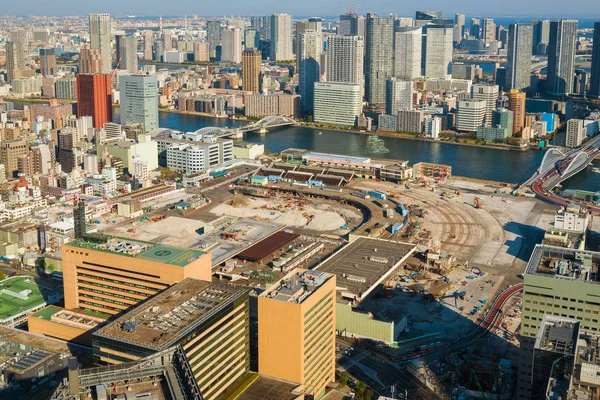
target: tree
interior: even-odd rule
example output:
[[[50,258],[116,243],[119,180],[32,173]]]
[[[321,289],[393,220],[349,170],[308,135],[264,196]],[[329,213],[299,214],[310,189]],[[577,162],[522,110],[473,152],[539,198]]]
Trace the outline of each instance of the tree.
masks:
[[[357,395],[357,397],[362,398],[367,388],[367,386],[364,382],[360,381],[358,381],[355,386],[355,388],[354,388]]]
[[[4,270],[0,270],[0,280],[4,280],[5,278],[5,272]]]
[[[343,386],[347,385],[348,381],[348,375],[347,371],[343,371],[340,375],[339,381],[341,386]]]

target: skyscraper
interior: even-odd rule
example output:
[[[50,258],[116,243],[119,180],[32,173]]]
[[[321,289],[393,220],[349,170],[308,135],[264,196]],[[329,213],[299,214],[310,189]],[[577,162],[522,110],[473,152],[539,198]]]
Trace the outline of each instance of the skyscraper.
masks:
[[[105,122],[112,122],[112,91],[111,78],[110,74],[79,74],[77,77],[77,105],[78,117],[89,116],[93,117],[93,126],[96,128],[102,128]]]
[[[216,46],[220,45],[221,36],[220,31],[220,21],[216,20],[208,20],[207,23],[207,40],[209,44],[210,48],[210,57],[214,58],[216,55]]]
[[[507,71],[506,87],[509,89],[526,90],[530,87],[531,63],[531,53],[532,31],[531,25],[515,24],[511,24],[509,28],[508,42]]]
[[[594,25],[594,42],[592,59],[591,74],[590,88],[589,92],[592,97],[600,98],[600,21],[596,21]]]
[[[365,17],[359,16],[355,13],[347,13],[349,14],[340,15],[339,20],[338,29],[337,33],[340,35],[356,35],[364,37],[365,35]]]
[[[403,79],[413,79],[421,75],[422,49],[422,40],[423,36],[421,27],[396,27],[394,35],[394,76]]]
[[[455,23],[453,31],[453,40],[456,44],[457,43],[461,41],[463,37],[464,28],[465,24],[465,15],[463,14],[455,14]]]
[[[399,110],[405,111],[413,109],[413,81],[411,80],[398,79],[393,76],[386,81],[386,114],[391,115],[396,115]]]
[[[292,31],[292,16],[289,14],[273,14],[271,17],[271,36],[271,41],[270,45],[271,57],[272,60],[293,60]]]
[[[299,81],[299,87],[302,98],[303,112],[306,114],[312,114],[314,99],[314,83],[320,81],[320,64],[322,49],[322,42],[321,33],[314,30],[306,30],[300,34],[299,38],[297,60],[297,64],[300,76]]]
[[[143,47],[143,56],[144,60],[152,60],[153,51],[152,51],[154,39],[154,32],[150,30],[145,30],[147,31],[143,31],[143,36],[144,40]]]
[[[576,41],[578,22],[577,20],[564,20],[552,21],[550,25],[550,37],[549,39],[547,77],[546,90],[548,94],[558,96],[572,94],[573,86],[574,67],[576,47]]]
[[[24,48],[22,44],[15,42],[7,42],[6,47],[6,56],[7,74],[8,82],[10,82],[15,78],[19,77],[20,73],[25,67],[25,57]]]
[[[242,55],[242,85],[244,91],[250,91],[254,93],[257,93],[261,91],[261,84],[260,79],[262,60],[262,55],[260,50],[245,50]]]
[[[538,20],[536,21],[532,21],[532,54],[547,54],[547,47],[549,43],[550,27],[550,20]]]
[[[102,64],[101,52],[97,49],[91,49],[89,45],[85,45],[80,49],[79,66],[79,72],[85,74],[92,74],[101,73]]]
[[[222,49],[221,60],[236,63],[241,63],[242,59],[242,32],[240,28],[229,27],[221,32],[221,45]]]
[[[337,82],[357,84],[363,87],[364,39],[359,36],[352,36],[334,35],[329,37],[327,41],[326,66],[326,77],[328,82]]]
[[[116,35],[116,59],[120,70],[126,70],[130,73],[133,74],[137,73],[138,69],[137,44],[137,38],[131,35]]]
[[[318,33],[321,38],[320,48],[322,49],[323,47],[322,26],[322,22],[321,18],[311,18],[307,21],[298,21],[296,24],[296,28],[295,30],[296,34],[295,38],[296,42],[296,46],[295,50],[296,58],[297,63],[296,64],[297,69],[296,73],[300,73],[301,68],[299,56],[300,52],[300,35],[307,30],[311,30]]]
[[[158,128],[158,104],[157,81],[155,76],[147,75],[124,75],[119,78],[119,88],[121,103],[121,124],[128,124],[143,123],[146,131]]]
[[[526,93],[520,91],[515,89],[511,89],[509,93],[509,104],[508,109],[512,111],[514,120],[513,123],[513,133],[518,133],[522,131],[525,126],[526,102]]]
[[[393,53],[391,50],[393,46],[394,22],[394,18],[377,18],[375,14],[369,13],[366,18],[365,69],[365,98],[370,104],[377,105],[381,105],[385,104],[386,94],[386,81],[393,73]]]
[[[452,61],[453,53],[453,28],[442,25],[427,25],[423,27],[425,34],[424,38],[425,42],[424,68],[425,76],[431,78],[443,77],[449,74],[449,67]]]
[[[39,49],[40,59],[40,71],[41,75],[45,76],[49,76],[54,75],[55,71],[56,63],[55,49]]]
[[[486,126],[491,126],[492,120],[492,112],[496,107],[499,92],[499,88],[497,85],[477,84],[472,86],[472,99],[475,101],[485,101],[486,105],[486,109],[484,121],[483,121]]]
[[[496,25],[493,20],[493,19],[486,18],[482,20],[482,39],[483,39],[485,43],[489,45],[490,42],[496,40]]]
[[[112,63],[111,40],[111,22],[109,14],[90,14],[89,19],[89,23],[90,43],[92,49],[99,49],[101,57],[101,73],[108,73],[111,71]]]

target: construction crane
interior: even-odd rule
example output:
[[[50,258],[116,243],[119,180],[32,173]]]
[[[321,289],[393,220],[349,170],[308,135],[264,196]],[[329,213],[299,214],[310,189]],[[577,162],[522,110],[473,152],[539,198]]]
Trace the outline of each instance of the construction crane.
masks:
[[[470,373],[469,382],[467,386],[467,388],[469,388],[473,379],[474,379],[475,382],[479,390],[482,395],[484,400],[487,400],[488,398],[485,393],[482,387],[475,371],[472,367]]]
[[[340,5],[340,6],[344,11],[345,15],[349,15],[353,16],[357,15],[358,11],[361,6],[361,4],[360,4],[357,6],[350,4],[347,9],[344,5]]]
[[[475,197],[474,200],[474,207],[477,209],[483,209],[483,205],[480,203],[480,199],[477,197]]]

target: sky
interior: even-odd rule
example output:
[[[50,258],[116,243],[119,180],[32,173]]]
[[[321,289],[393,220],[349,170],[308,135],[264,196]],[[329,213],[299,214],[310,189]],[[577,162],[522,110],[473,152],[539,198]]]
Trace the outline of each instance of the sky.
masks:
[[[2,0],[0,14],[33,15],[77,15],[95,12],[107,12],[116,16],[129,14],[140,15],[171,15],[196,14],[200,16],[264,15],[276,12],[285,12],[300,16],[334,16],[343,13],[343,6],[347,7],[351,4],[343,0],[304,0],[300,1],[262,0],[229,0],[220,2],[216,1],[180,0],[171,1],[159,0],[24,0]],[[431,10],[442,10],[446,16],[458,12],[473,16],[486,16],[497,17],[501,16],[556,17],[596,17],[600,20],[600,0],[574,0],[561,2],[550,0],[521,0],[481,1],[475,2],[471,0],[427,0],[426,7]],[[358,13],[375,12],[381,16],[393,13],[403,16],[414,15],[415,9],[395,0],[377,0],[365,1],[355,0],[354,4],[362,4]]]

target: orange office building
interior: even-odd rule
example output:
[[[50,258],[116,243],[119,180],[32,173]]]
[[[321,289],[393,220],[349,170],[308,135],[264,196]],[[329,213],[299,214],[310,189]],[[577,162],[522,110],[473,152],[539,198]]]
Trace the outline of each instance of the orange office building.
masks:
[[[93,126],[101,129],[106,122],[112,122],[112,87],[110,74],[79,74],[76,79],[77,95],[77,107],[78,117],[89,116],[93,117]]]
[[[302,385],[306,394],[310,394],[316,399],[322,397],[328,384],[335,381],[335,331],[336,309],[336,276],[324,272],[295,269],[258,296],[257,301],[258,327],[258,373]]]
[[[124,311],[178,282],[188,278],[193,278],[210,282],[212,273],[211,254],[192,249],[184,249],[146,242],[100,235],[97,239],[77,239],[62,246],[64,299],[66,309],[81,309],[99,312],[106,315],[114,315]]]

